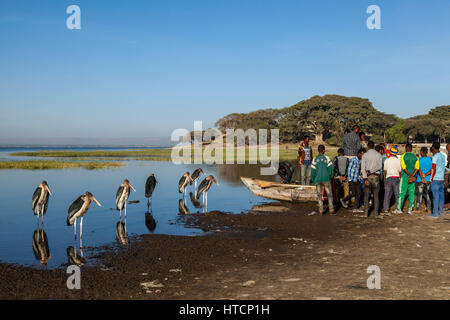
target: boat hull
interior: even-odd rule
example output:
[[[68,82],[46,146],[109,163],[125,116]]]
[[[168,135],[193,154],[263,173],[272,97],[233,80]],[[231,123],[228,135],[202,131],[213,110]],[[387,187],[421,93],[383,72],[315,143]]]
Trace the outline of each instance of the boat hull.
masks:
[[[282,201],[295,202],[304,202],[317,201],[317,193],[315,186],[310,186],[290,184],[283,184],[251,178],[245,177],[240,177],[242,181],[252,193],[256,196],[269,199]]]

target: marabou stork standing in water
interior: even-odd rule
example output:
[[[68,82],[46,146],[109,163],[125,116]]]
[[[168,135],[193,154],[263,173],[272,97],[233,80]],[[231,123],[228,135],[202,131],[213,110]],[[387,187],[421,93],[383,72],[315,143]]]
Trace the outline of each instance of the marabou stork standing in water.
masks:
[[[218,186],[219,184],[212,175],[210,175],[203,180],[200,185],[196,196],[197,200],[199,199],[201,194],[203,194],[203,202],[206,209],[207,206],[207,194],[213,182],[215,182]],[[206,198],[206,202],[205,200]]]
[[[120,211],[120,219],[121,217],[121,213],[122,209],[125,209],[125,219],[126,217],[126,207],[127,201],[129,197],[130,191],[130,187],[135,193],[136,191],[127,179],[126,178],[118,189],[116,195],[116,209]]]
[[[192,179],[189,173],[190,172],[186,172],[180,179],[178,185],[178,189],[179,193],[183,193],[185,197],[186,193],[186,187],[190,180],[191,182],[192,180]]]
[[[43,217],[47,210],[49,198],[51,194],[50,190],[46,181],[42,181],[40,185],[38,186],[34,192],[32,199],[32,208],[35,216],[36,214],[37,216],[37,220],[39,224],[39,216],[41,216],[42,218],[42,224],[43,222]]]
[[[86,213],[90,207],[91,201],[94,201],[97,205],[101,207],[101,204],[97,200],[90,192],[86,192],[86,193],[77,198],[71,205],[68,211],[67,222],[67,226],[74,225],[74,236],[76,241],[76,222],[79,217],[81,217],[80,226],[80,244],[82,237],[82,232],[83,218]]]
[[[197,191],[197,182],[202,174],[204,174],[204,172],[201,168],[197,168],[193,173],[191,177],[193,179],[190,181],[190,185],[192,185],[193,181],[195,184],[194,188],[195,190],[195,194]]]
[[[145,196],[148,200],[147,205],[148,209],[150,206],[150,200],[152,196],[152,194],[156,186],[157,182],[156,177],[155,179],[153,172],[148,178],[146,181],[145,188]]]

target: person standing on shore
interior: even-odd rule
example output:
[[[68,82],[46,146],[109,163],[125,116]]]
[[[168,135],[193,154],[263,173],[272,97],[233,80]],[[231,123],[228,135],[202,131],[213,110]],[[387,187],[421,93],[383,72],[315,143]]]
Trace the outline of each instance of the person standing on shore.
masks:
[[[345,156],[352,157],[357,156],[358,151],[361,147],[360,142],[361,141],[359,136],[360,128],[358,125],[354,125],[352,129],[352,132],[350,132],[344,135],[342,143],[342,147],[344,151]]]
[[[421,210],[422,197],[425,196],[426,205],[428,213],[431,213],[430,185],[432,169],[432,159],[427,156],[429,150],[425,147],[422,147],[420,151],[419,166],[419,170],[416,176],[417,195],[416,210],[419,211]]]
[[[313,152],[311,146],[309,145],[310,141],[310,136],[306,135],[303,140],[303,142],[299,145],[298,149],[297,160],[297,166],[300,170],[301,178],[300,176],[301,181],[301,185],[309,185],[311,178],[311,168],[313,157]]]
[[[361,148],[358,152],[356,157],[352,158],[349,162],[347,173],[347,178],[349,185],[350,192],[348,196],[340,199],[342,206],[347,209],[348,208],[348,204],[354,196],[355,200],[353,206],[353,213],[359,213],[364,212],[360,208],[360,201],[362,189],[361,190],[360,175],[361,159],[366,150]]]
[[[444,194],[444,186],[445,164],[445,157],[440,151],[440,145],[438,142],[434,142],[431,147],[431,151],[433,155],[432,162],[432,173],[430,181],[431,183],[431,190],[433,194],[433,212],[430,217],[436,218],[444,214],[444,201],[445,203]]]
[[[365,132],[359,132],[360,142],[360,147],[363,148],[367,149],[368,148],[367,143],[365,140],[366,134],[365,136]]]
[[[373,141],[369,141],[368,146],[369,150],[363,155],[361,162],[361,170],[362,176],[364,180],[364,208],[365,216],[368,217],[369,215],[369,198],[371,194],[373,194],[374,202],[374,208],[375,216],[378,217],[379,215],[379,201],[380,179],[380,174],[382,167],[382,159],[381,154],[374,149],[375,145]]]
[[[399,196],[399,188],[401,171],[402,171],[400,159],[397,157],[399,151],[397,146],[392,146],[390,152],[390,157],[385,160],[384,164],[385,186],[385,190],[383,206],[384,211],[383,212],[384,215],[390,215],[389,211],[392,194],[394,194],[395,203],[395,209],[397,205]],[[398,212],[396,208],[393,213],[402,213]]]
[[[341,147],[339,150],[338,148],[338,154],[333,161],[334,173],[335,181],[338,187],[336,191],[336,194],[340,196],[342,190],[343,197],[349,196],[348,195],[349,191],[349,187],[348,183],[347,178],[346,178],[349,161],[348,157],[344,157],[344,151]]]
[[[324,213],[322,196],[324,188],[327,195],[330,214],[334,215],[335,213],[333,205],[333,197],[331,189],[331,184],[330,182],[333,176],[333,165],[329,157],[324,155],[325,151],[325,145],[318,145],[318,151],[319,155],[316,157],[314,159],[311,166],[311,177],[316,187],[318,199],[319,213],[322,214]]]
[[[415,188],[415,176],[419,169],[419,164],[418,159],[416,155],[412,153],[412,145],[408,142],[405,147],[405,154],[402,155],[400,159],[402,168],[402,171],[400,185],[400,192],[398,204],[397,209],[401,211],[406,197],[407,192],[408,194],[409,203],[408,214],[412,214],[414,206]]]

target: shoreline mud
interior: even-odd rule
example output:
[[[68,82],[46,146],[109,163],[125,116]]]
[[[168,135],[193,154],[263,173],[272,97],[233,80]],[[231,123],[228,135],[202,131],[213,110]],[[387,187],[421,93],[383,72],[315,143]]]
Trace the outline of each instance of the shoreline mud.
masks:
[[[382,219],[359,217],[348,211],[341,209],[336,216],[310,214],[317,210],[315,203],[298,205],[281,205],[275,203],[265,206],[259,206],[249,213],[235,214],[211,212],[206,215],[196,215],[186,216],[186,223],[197,226],[210,233],[200,236],[177,236],[149,234],[131,238],[130,245],[121,247],[113,244],[93,250],[98,264],[81,266],[81,290],[69,290],[66,285],[68,276],[65,269],[41,270],[30,267],[0,263],[0,299],[245,299],[450,299],[450,218],[448,214],[439,219],[427,219],[425,213],[396,215]],[[378,266],[381,271],[381,290],[369,290],[366,285],[369,274],[366,269],[372,265]]]

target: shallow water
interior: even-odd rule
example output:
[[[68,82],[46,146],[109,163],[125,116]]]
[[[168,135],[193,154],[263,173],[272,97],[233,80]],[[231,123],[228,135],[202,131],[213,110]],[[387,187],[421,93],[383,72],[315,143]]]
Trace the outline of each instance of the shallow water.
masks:
[[[183,225],[183,217],[179,215],[179,201],[182,197],[177,190],[178,179],[187,171],[193,172],[197,167],[202,167],[207,174],[212,174],[218,181],[221,186],[213,185],[208,195],[208,211],[216,210],[237,213],[246,212],[255,205],[267,202],[263,199],[254,197],[246,187],[239,180],[239,175],[259,177],[259,166],[251,165],[220,165],[216,166],[198,165],[175,165],[171,162],[149,161],[125,161],[127,165],[120,168],[101,170],[70,169],[54,170],[0,170],[0,202],[2,206],[0,210],[0,261],[40,267],[40,263],[33,251],[33,239],[36,239],[34,246],[45,254],[46,248],[43,239],[47,239],[50,258],[46,267],[53,268],[66,264],[73,251],[69,248],[74,246],[74,233],[73,226],[66,226],[67,211],[71,203],[84,192],[89,191],[99,200],[103,207],[92,204],[83,221],[83,247],[93,247],[120,241],[115,237],[118,228],[121,243],[125,241],[122,226],[118,225],[120,212],[110,209],[115,207],[115,194],[123,179],[128,178],[137,192],[131,192],[129,201],[137,200],[140,202],[127,205],[126,231],[128,236],[149,233],[177,235],[200,235],[204,231]],[[37,232],[37,220],[31,208],[32,193],[42,180],[46,180],[52,193],[47,212],[44,217],[44,232]],[[147,200],[144,196],[144,188],[145,182],[150,173],[154,173],[158,183],[154,192],[150,214],[147,207]],[[188,195],[184,204],[190,213],[203,212],[204,209],[195,208]],[[9,160],[8,153],[16,150],[2,149],[0,153],[0,158]],[[156,222],[156,226],[152,225],[152,217]],[[194,191],[193,184],[188,191]],[[264,179],[275,179],[273,176]]]

